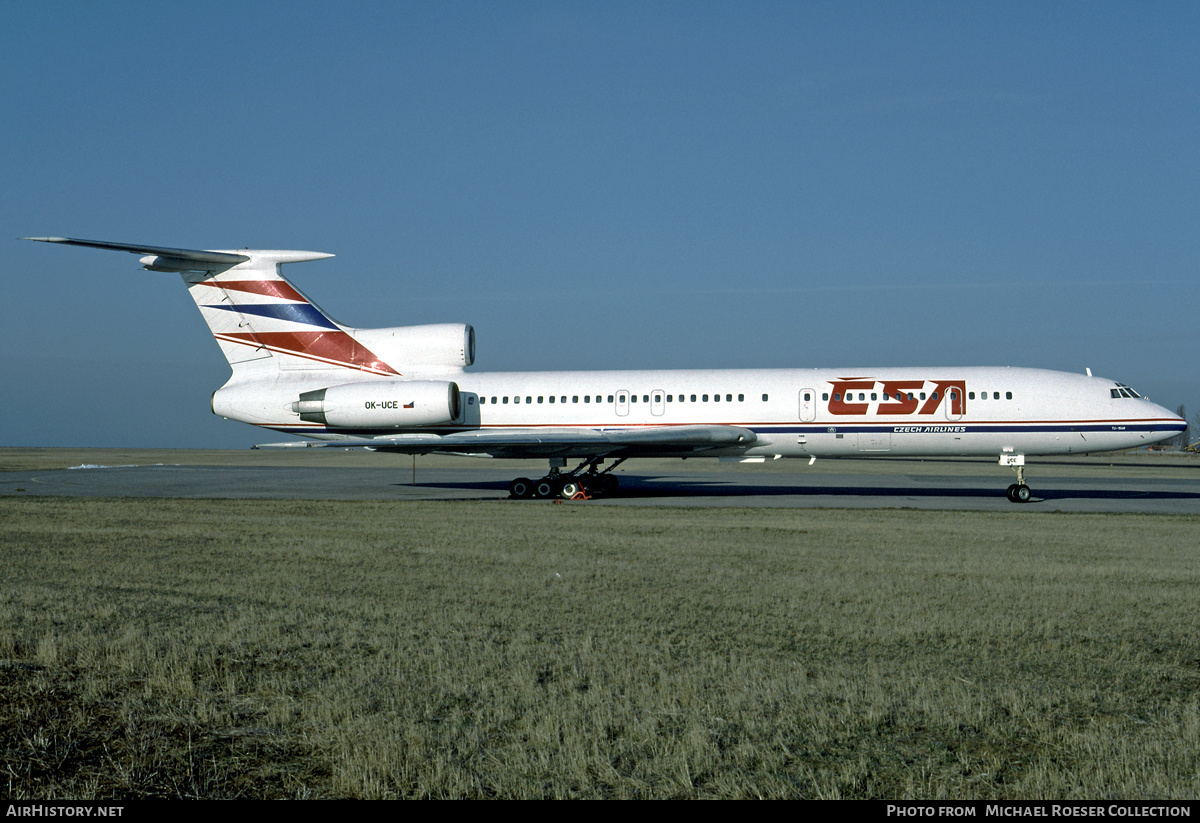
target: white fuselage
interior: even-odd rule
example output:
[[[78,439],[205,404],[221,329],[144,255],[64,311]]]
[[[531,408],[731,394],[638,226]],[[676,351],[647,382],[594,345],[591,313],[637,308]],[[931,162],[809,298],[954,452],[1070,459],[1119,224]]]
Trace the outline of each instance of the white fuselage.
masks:
[[[289,408],[301,391],[348,379],[340,372],[282,375],[268,384],[232,382],[214,396],[214,411],[225,417],[320,439],[393,435],[410,432],[611,430],[701,425],[738,427],[754,431],[755,442],[705,451],[708,456],[785,457],[876,455],[1042,455],[1104,451],[1139,447],[1176,435],[1183,427],[1179,417],[1109,380],[1085,375],[1037,369],[999,367],[814,369],[454,373],[435,376],[458,384],[462,397],[462,413],[454,423],[410,428],[346,429],[303,422]]]

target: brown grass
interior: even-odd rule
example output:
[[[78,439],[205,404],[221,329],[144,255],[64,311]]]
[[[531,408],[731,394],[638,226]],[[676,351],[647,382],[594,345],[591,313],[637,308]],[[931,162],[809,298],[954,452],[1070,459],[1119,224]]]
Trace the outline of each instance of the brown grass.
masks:
[[[1200,645],[1195,638],[1200,517],[582,507],[550,504],[107,500],[0,497],[0,739],[2,791],[10,798],[257,797],[631,797],[1194,798],[1200,773]]]

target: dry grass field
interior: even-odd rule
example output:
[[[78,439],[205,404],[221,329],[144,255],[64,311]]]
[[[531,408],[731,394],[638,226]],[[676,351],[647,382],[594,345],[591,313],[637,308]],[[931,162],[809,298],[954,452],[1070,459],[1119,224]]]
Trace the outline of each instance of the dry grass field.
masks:
[[[428,503],[29,498],[0,496],[0,792],[10,799],[176,797],[1193,798],[1200,794],[1200,640],[1197,636],[1200,517],[882,511],[626,508],[503,502]]]

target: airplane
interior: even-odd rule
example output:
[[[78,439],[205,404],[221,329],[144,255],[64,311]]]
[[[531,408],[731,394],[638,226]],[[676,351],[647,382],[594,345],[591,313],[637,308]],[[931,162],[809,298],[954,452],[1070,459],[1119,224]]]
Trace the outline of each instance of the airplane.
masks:
[[[1033,498],[1025,476],[1025,457],[1124,450],[1156,443],[1186,431],[1186,421],[1121,383],[1084,374],[1016,367],[971,367],[511,372],[467,372],[475,359],[475,330],[463,323],[365,329],[346,326],[333,320],[280,274],[282,265],[330,258],[333,254],[277,250],[195,250],[56,237],[22,239],[135,253],[146,270],[179,273],[230,365],[232,377],[212,395],[211,410],[221,417],[313,439],[279,446],[329,445],[362,446],[381,452],[548,459],[549,473],[537,479],[518,477],[508,486],[512,498],[582,498],[616,492],[615,467],[634,457],[715,457],[747,462],[786,458],[901,456],[988,456],[1017,471],[1006,496],[1016,504]],[[582,462],[567,471],[568,459]]]

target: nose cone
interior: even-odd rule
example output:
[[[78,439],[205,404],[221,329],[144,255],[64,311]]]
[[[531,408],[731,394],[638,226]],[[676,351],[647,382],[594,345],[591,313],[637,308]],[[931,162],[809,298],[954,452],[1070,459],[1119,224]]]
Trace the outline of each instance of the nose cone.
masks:
[[[1187,430],[1188,426],[1186,420],[1174,412],[1148,401],[1149,408],[1147,416],[1151,425],[1147,440],[1151,442],[1158,442],[1175,437]]]

